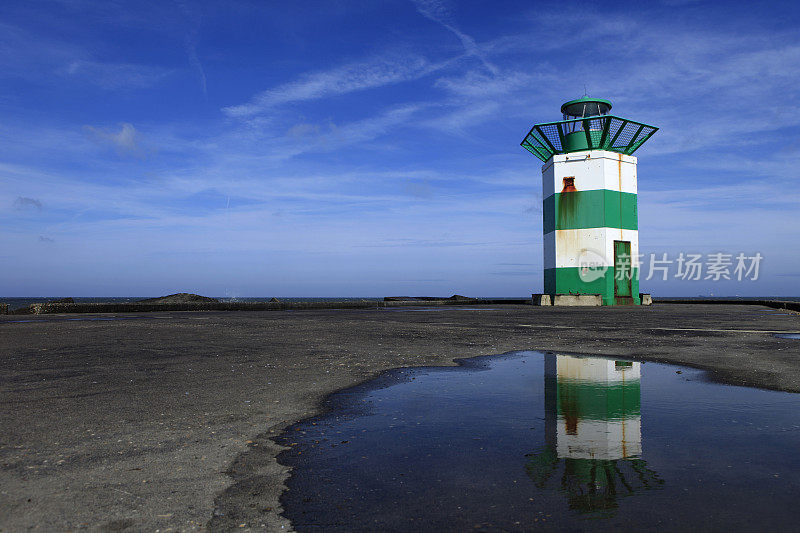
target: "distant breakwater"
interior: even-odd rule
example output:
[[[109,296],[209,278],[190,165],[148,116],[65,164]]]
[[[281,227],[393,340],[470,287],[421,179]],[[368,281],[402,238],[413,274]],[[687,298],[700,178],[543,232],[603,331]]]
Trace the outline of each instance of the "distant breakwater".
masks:
[[[108,302],[104,303],[32,303],[28,308],[18,309],[14,314],[99,313],[159,312],[174,311],[250,311],[283,310],[368,309],[413,306],[426,306],[430,307],[447,306],[515,304],[531,304],[530,299],[470,299],[389,300],[387,301],[375,300],[305,301],[231,302],[198,302],[155,304],[131,302],[127,303]]]

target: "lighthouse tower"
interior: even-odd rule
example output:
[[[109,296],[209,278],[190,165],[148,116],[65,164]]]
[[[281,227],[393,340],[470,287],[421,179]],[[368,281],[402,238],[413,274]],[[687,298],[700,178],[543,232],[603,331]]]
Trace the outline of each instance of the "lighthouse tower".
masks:
[[[544,293],[553,296],[559,294],[600,294],[604,305],[639,305],[639,262],[637,196],[637,158],[631,155],[656,132],[658,128],[609,114],[612,106],[609,100],[585,97],[562,104],[563,121],[535,124],[520,144],[544,163],[542,170],[544,253]]]

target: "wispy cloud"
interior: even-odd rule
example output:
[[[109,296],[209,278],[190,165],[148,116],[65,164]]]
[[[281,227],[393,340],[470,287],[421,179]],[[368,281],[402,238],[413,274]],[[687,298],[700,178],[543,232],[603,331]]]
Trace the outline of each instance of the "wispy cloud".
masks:
[[[84,126],[84,130],[96,140],[102,143],[111,144],[119,154],[141,154],[142,152],[138,139],[139,135],[135,127],[129,123],[121,123],[119,131],[89,126]]]
[[[559,23],[568,13],[556,10],[548,14],[537,13],[531,20],[529,32],[500,37],[480,47],[486,55],[504,63],[502,75],[493,76],[471,70],[464,70],[436,80],[436,87],[445,90],[450,97],[441,115],[429,117],[424,124],[439,129],[465,132],[470,126],[500,117],[530,117],[526,121],[543,121],[557,118],[558,104],[572,96],[579,96],[587,84],[590,94],[611,98],[615,104],[615,112],[658,125],[662,130],[647,144],[647,153],[668,155],[735,143],[742,146],[761,142],[760,133],[800,125],[800,108],[788,94],[792,95],[800,77],[800,40],[794,32],[784,32],[768,36],[759,28],[733,33],[723,28],[700,28],[694,21],[679,21],[668,28],[628,15],[608,15],[598,21],[592,13],[569,13],[570,20],[587,23],[569,39],[563,39]],[[554,55],[570,54],[589,41],[596,53],[591,56],[575,55],[575,59],[557,67],[550,61]],[[431,17],[442,17],[447,13],[438,2],[430,2],[425,11]],[[534,41],[547,48],[532,53],[529,44]]]
[[[340,122],[329,119],[315,123],[304,122],[285,129],[272,127],[269,123],[264,126],[248,123],[246,127],[238,128],[228,135],[215,141],[217,147],[223,146],[238,154],[234,159],[239,161],[245,151],[254,150],[258,154],[251,156],[262,163],[283,161],[307,153],[326,153],[339,150],[359,144],[363,148],[371,142],[407,124],[424,109],[428,109],[432,105],[419,102],[388,107],[375,114],[359,120]],[[388,144],[384,149],[390,149]]]
[[[57,41],[51,38],[34,34],[19,27],[6,23],[0,22],[0,65],[3,69],[2,76],[16,76],[28,78],[42,76],[42,72],[39,72],[31,66],[42,67],[53,67],[62,66],[70,60],[83,56],[83,51],[72,43]]]
[[[444,64],[431,63],[423,57],[403,54],[389,54],[361,62],[351,63],[328,70],[303,75],[299,79],[263,92],[257,95],[248,103],[224,108],[225,113],[233,117],[246,117],[264,113],[279,105],[341,95],[357,91],[375,88],[420,78],[442,68]]]
[[[468,128],[473,125],[490,119],[492,116],[496,116],[498,110],[501,106],[498,102],[489,100],[472,103],[463,103],[457,106],[449,106],[452,111],[425,120],[420,124],[433,128],[445,131],[451,133],[455,133],[465,135],[469,134]]]
[[[61,83],[66,80],[83,84],[87,84],[110,90],[132,90],[152,87],[166,78],[172,73],[171,69],[159,66],[128,61],[121,61],[98,57],[93,50],[80,46],[73,41],[56,39],[48,34],[39,34],[8,24],[0,23],[0,77],[22,78],[40,83]]]
[[[199,82],[203,94],[207,97],[207,79],[206,74],[197,52],[200,22],[200,17],[196,9],[192,10],[184,1],[180,0],[175,1],[188,20],[189,28],[186,32],[184,42],[189,64],[195,72]]]
[[[138,89],[151,87],[169,75],[169,71],[162,68],[137,64],[104,62],[89,60],[73,60],[56,70],[63,76],[100,86],[109,89]]]
[[[195,71],[202,91],[205,97],[208,95],[207,88],[207,79],[204,69],[197,53],[197,46],[196,35],[188,34],[185,40],[188,59],[191,66]]]
[[[304,137],[310,135],[319,134],[321,130],[321,126],[319,124],[303,123],[299,123],[292,126],[287,130],[286,135],[290,137]]]
[[[311,149],[331,150],[361,142],[369,141],[386,134],[394,127],[406,123],[419,112],[429,106],[425,104],[409,104],[392,107],[379,114],[365,119],[338,125],[334,123],[329,124],[327,132],[320,132],[309,147]]]
[[[444,77],[437,79],[435,85],[456,96],[475,98],[480,97],[489,98],[502,97],[514,91],[522,89],[528,89],[538,82],[543,81],[544,75],[535,73],[519,72],[512,71],[500,76],[490,76],[473,71],[468,71],[460,76]]]
[[[412,0],[416,7],[418,12],[427,18],[441,25],[456,36],[460,41],[466,53],[471,56],[478,58],[487,70],[496,75],[500,70],[488,60],[485,54],[479,47],[473,38],[458,29],[452,20],[452,15],[450,11],[441,0]]]

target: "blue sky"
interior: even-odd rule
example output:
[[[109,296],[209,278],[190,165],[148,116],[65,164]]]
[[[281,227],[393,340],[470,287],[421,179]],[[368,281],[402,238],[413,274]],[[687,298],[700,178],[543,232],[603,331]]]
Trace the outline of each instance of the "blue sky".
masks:
[[[758,282],[642,281],[642,289],[661,295],[800,295],[798,235],[800,140],[800,9],[796,2],[635,2],[631,3],[376,1],[308,2],[4,2],[0,25],[0,295],[154,295],[182,291],[221,296],[378,296],[404,294],[523,295],[541,291],[541,163],[518,145],[533,123],[559,119],[560,104],[584,93],[613,100],[615,114],[661,127],[639,152],[640,245],[643,253],[761,253],[764,257]]]

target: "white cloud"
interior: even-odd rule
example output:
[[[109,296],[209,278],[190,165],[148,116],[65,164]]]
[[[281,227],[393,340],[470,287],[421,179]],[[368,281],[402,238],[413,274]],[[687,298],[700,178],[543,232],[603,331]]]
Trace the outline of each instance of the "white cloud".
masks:
[[[487,59],[486,55],[480,48],[472,37],[466,34],[456,27],[452,20],[452,16],[449,10],[441,0],[412,0],[416,7],[418,12],[427,18],[439,24],[452,33],[459,39],[467,55],[473,56],[479,59],[485,68],[493,74],[498,74],[499,69]]]
[[[170,69],[135,63],[103,60],[97,57],[88,50],[69,41],[56,40],[48,35],[38,35],[8,24],[0,23],[0,77],[13,77],[47,83],[60,82],[65,79],[98,86],[105,89],[119,90],[148,88],[158,83],[172,73]]]
[[[224,113],[234,117],[246,117],[264,113],[279,105],[345,94],[357,91],[379,87],[420,78],[443,67],[443,64],[432,64],[422,57],[409,55],[392,54],[362,62],[343,65],[330,70],[312,73],[301,76],[298,80],[284,84],[256,95],[249,103],[223,108]]]
[[[58,69],[58,73],[64,76],[94,84],[107,89],[137,89],[151,87],[167,76],[170,72],[160,68],[142,65],[123,63],[113,63],[85,60],[73,60]]]
[[[390,128],[404,124],[416,114],[427,106],[423,104],[408,104],[391,108],[375,116],[341,125],[331,124],[327,133],[321,133],[316,142],[316,149],[329,150],[360,142],[370,141],[389,132]]]
[[[321,129],[320,125],[316,124],[304,123],[300,123],[294,125],[287,130],[286,135],[290,137],[304,137],[319,134]]]
[[[444,131],[451,133],[462,134],[467,134],[474,133],[468,129],[476,124],[487,121],[496,116],[500,106],[499,102],[482,100],[474,103],[466,103],[458,106],[450,112],[422,121],[421,125]]]
[[[189,63],[196,74],[203,94],[207,97],[207,79],[205,71],[197,53],[197,49],[200,21],[200,16],[197,10],[191,9],[183,0],[177,0],[176,3],[188,21],[189,28],[186,32],[184,42]]]
[[[138,140],[139,134],[133,125],[129,123],[121,123],[119,131],[104,129],[91,126],[84,126],[85,131],[91,134],[95,140],[105,143],[109,143],[114,146],[118,153],[123,154],[140,154],[141,150]]]
[[[196,72],[201,89],[204,95],[207,96],[207,79],[204,69],[197,53],[197,49],[196,36],[188,35],[186,39],[186,46],[189,63]]]
[[[252,161],[258,161],[262,165],[284,161],[296,156],[310,152],[321,153],[335,151],[358,144],[364,146],[371,141],[405,125],[422,110],[430,107],[430,104],[412,103],[389,107],[371,116],[358,120],[340,123],[329,119],[315,123],[305,122],[291,126],[287,129],[274,127],[269,120],[264,126],[255,124],[249,120],[225,135],[215,140],[215,146],[224,153],[236,154],[232,159],[234,164],[245,157]]]
[[[510,72],[501,76],[488,76],[473,71],[469,71],[459,77],[444,77],[437,80],[435,86],[444,89],[455,96],[471,98],[483,97],[488,98],[503,97],[517,90],[533,87],[535,83],[540,82],[544,76],[539,74],[520,72]]]
[[[721,27],[698,27],[696,22],[675,20],[668,26],[628,16],[608,15],[597,20],[592,13],[569,13],[570,19],[582,28],[565,38],[560,23],[568,13],[555,11],[544,15],[537,9],[528,33],[501,37],[481,47],[488,56],[503,61],[503,75],[491,76],[471,70],[438,79],[435,86],[448,92],[446,112],[423,123],[434,128],[456,131],[502,116],[504,120],[526,117],[532,123],[558,119],[558,106],[567,99],[581,95],[586,85],[591,95],[613,99],[614,113],[659,126],[662,130],[646,145],[647,154],[675,154],[722,146],[751,146],[761,142],[767,132],[800,125],[800,102],[793,97],[800,75],[800,38],[791,32],[767,35],[757,27],[738,33]],[[553,64],[552,57],[562,57],[585,46],[590,41],[593,54],[571,54],[569,61]],[[446,12],[438,2],[424,3],[426,16],[441,17]]]

